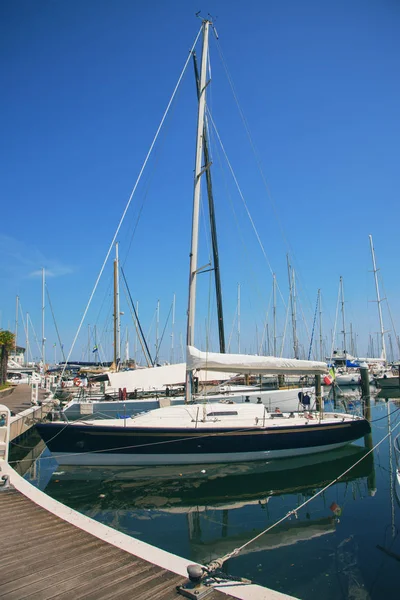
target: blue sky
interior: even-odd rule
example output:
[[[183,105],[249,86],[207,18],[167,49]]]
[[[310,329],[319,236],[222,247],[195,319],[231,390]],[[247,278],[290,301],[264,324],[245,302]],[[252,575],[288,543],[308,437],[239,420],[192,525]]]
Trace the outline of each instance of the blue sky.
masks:
[[[15,295],[19,296],[23,315],[28,312],[38,339],[41,335],[41,268],[47,271],[47,288],[55,318],[46,299],[46,355],[49,361],[61,356],[54,321],[66,351],[70,348],[97,277],[155,133],[200,26],[194,14],[200,9],[213,15],[220,40],[211,39],[211,81],[208,104],[246,205],[239,196],[214,131],[210,134],[227,340],[231,351],[255,352],[262,344],[267,348],[265,321],[269,309],[269,337],[272,333],[271,270],[275,272],[283,300],[278,293],[278,333],[280,346],[288,300],[287,253],[296,272],[297,326],[301,349],[307,356],[318,288],[322,295],[323,337],[329,350],[334,327],[340,275],[344,281],[346,330],[357,336],[358,354],[365,354],[371,334],[377,350],[378,317],[368,235],[372,234],[381,278],[381,296],[387,297],[396,332],[399,326],[399,279],[397,275],[400,120],[400,4],[394,0],[274,0],[262,2],[213,1],[204,6],[188,1],[162,2],[86,0],[82,2],[13,0],[0,3],[1,117],[0,328],[15,330]],[[133,300],[138,303],[142,325],[154,355],[159,301],[158,341],[165,330],[159,359],[169,360],[174,332],[174,357],[180,359],[180,338],[185,339],[196,105],[193,68],[190,64],[118,236],[120,255]],[[112,356],[112,256],[105,269],[71,356],[77,360],[85,358],[94,340],[94,325],[104,358]],[[208,273],[199,280],[196,345],[217,349],[215,306]],[[133,356],[134,334],[129,308],[121,291],[123,340],[127,330]],[[206,220],[203,215],[199,264],[209,262]],[[395,333],[384,301],[384,319],[395,346]],[[176,298],[175,327],[169,315],[174,294]],[[238,284],[240,288],[240,337],[237,316]],[[284,355],[291,355],[289,325]],[[30,331],[33,357],[40,352]],[[18,342],[25,344],[20,315]],[[233,96],[225,65],[233,82],[237,99]],[[262,244],[260,249],[248,212]],[[251,144],[241,114],[251,135]]]

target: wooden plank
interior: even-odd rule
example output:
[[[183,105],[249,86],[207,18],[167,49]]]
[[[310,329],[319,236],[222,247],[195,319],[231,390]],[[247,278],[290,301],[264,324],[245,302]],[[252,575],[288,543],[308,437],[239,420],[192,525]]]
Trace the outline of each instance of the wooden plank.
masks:
[[[165,570],[89,534],[47,512],[15,490],[0,492],[0,530],[2,534],[2,559],[0,563],[0,598],[6,600],[72,600],[123,600],[130,598],[145,600],[168,600],[177,596],[176,587],[184,582],[185,578]],[[208,598],[212,600],[232,598],[214,589]]]
[[[78,555],[60,560],[59,556],[49,556],[46,562],[48,567],[37,570],[28,570],[26,564],[20,565],[12,570],[11,582],[7,583],[2,580],[1,587],[1,593],[5,594],[17,587],[18,580],[20,580],[22,585],[29,585],[35,581],[38,573],[44,579],[48,577],[56,579],[59,573],[70,569],[89,568],[91,562],[105,561],[109,558],[118,555],[118,549],[111,546],[104,548],[100,557],[97,552],[93,552],[96,548],[92,545],[85,551],[80,551]]]

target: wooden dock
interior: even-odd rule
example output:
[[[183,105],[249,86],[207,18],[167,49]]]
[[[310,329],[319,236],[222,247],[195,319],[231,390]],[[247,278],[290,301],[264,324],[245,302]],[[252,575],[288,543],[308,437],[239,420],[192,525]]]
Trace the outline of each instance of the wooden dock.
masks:
[[[46,400],[50,393],[44,389],[38,389],[38,404],[32,404],[31,397],[31,386],[27,384],[20,384],[13,387],[11,393],[7,394],[3,392],[0,395],[0,403],[8,407],[14,416],[11,417],[10,430],[10,440],[13,440],[25,434],[36,422],[44,419],[48,413],[53,410],[54,402]]]
[[[187,569],[190,561],[150,545],[96,521],[60,503],[33,486],[13,469],[6,460],[7,436],[10,428],[7,423],[0,426],[3,453],[0,459],[0,521],[1,543],[0,578],[0,600],[51,600],[79,600],[166,600],[183,598],[175,588],[187,582]],[[219,580],[207,589],[207,599],[212,600],[283,600],[291,597],[254,584],[228,580]],[[7,397],[1,399],[5,406]]]
[[[46,510],[14,488],[0,490],[0,524],[2,557],[0,561],[0,598],[7,600],[49,600],[53,598],[60,600],[82,599],[89,600],[167,600],[183,598],[175,588],[186,582],[182,567],[189,562],[144,544],[149,549],[149,561],[104,540],[104,529],[111,529],[99,523],[95,523],[102,535],[97,537]],[[206,598],[210,600],[233,600],[237,598],[252,600],[281,600],[288,597],[277,592],[252,585],[243,585],[230,581],[211,591]],[[160,554],[170,558],[172,570],[150,563],[152,554],[155,561],[160,562]],[[2,463],[2,473],[11,473],[12,469]],[[114,531],[113,536],[130,537]],[[143,544],[131,538],[133,544]],[[79,514],[80,519],[92,520]],[[11,475],[12,480],[20,477]],[[41,496],[47,495],[35,490]],[[49,498],[50,503],[58,503]]]
[[[165,600],[177,596],[176,587],[186,581],[183,577],[156,566],[90,535],[44,510],[15,490],[0,492],[0,521],[2,556],[0,563],[0,597],[9,600],[21,600],[26,597],[43,600],[55,597],[59,600],[77,600],[81,598],[97,600],[138,598],[142,599]],[[227,596],[215,590],[209,598],[216,600]]]

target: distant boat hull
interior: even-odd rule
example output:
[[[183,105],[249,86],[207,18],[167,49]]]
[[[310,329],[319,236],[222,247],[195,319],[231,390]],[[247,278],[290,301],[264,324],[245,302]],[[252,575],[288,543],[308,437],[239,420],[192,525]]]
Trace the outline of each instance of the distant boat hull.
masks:
[[[399,389],[400,387],[400,378],[397,376],[387,376],[389,377],[385,377],[375,378],[375,382],[377,387],[381,389],[386,389],[390,388],[395,389]]]
[[[118,418],[120,416],[137,414],[141,412],[157,409],[169,402],[172,406],[184,404],[186,399],[182,396],[163,397],[141,398],[134,400],[104,400],[100,399],[72,400],[63,408],[63,414],[69,419],[74,419],[90,415],[102,415],[106,417]],[[313,387],[273,390],[256,390],[237,393],[232,391],[233,386],[228,393],[220,393],[203,398],[213,402],[223,400],[238,403],[245,403],[247,397],[250,403],[257,403],[260,397],[262,404],[272,411],[278,408],[283,411],[299,411],[299,392],[307,393],[313,395],[314,391]]]
[[[344,374],[337,374],[335,378],[336,384],[339,386],[356,386],[360,385],[361,381],[361,377],[359,373],[348,373]]]

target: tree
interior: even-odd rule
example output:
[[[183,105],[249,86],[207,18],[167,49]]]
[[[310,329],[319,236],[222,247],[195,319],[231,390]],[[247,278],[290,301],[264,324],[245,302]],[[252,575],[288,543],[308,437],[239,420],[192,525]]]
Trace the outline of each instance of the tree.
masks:
[[[7,367],[9,354],[15,346],[15,336],[12,332],[5,330],[0,330],[0,386],[5,384],[7,379]]]

